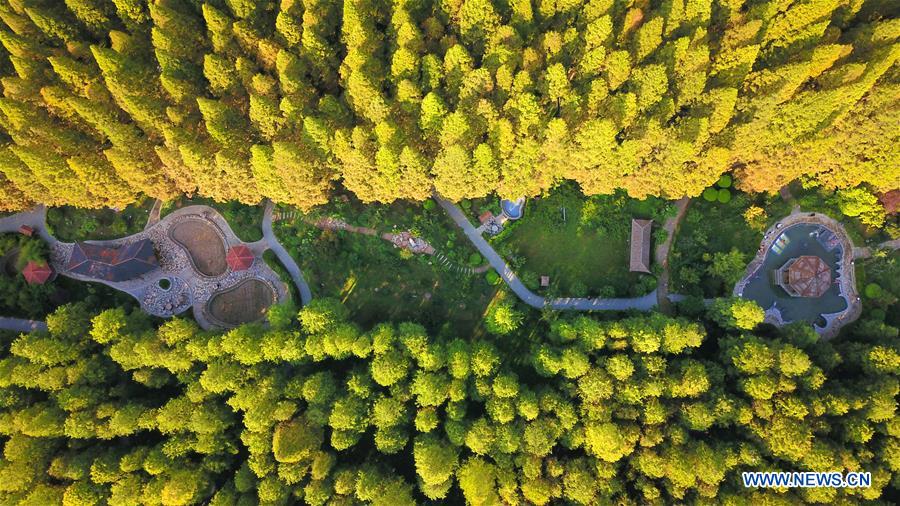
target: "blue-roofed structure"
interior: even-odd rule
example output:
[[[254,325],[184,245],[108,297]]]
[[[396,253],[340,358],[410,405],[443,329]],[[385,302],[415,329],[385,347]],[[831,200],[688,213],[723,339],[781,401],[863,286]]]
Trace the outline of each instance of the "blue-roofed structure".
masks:
[[[111,247],[88,243],[75,243],[66,267],[69,272],[96,279],[114,282],[128,281],[159,268],[159,263],[156,256],[153,244],[148,238],[118,247]]]

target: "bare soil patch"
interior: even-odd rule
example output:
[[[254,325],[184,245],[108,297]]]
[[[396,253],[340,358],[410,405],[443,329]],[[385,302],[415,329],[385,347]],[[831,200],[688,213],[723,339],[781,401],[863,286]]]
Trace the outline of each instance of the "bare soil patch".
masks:
[[[207,276],[218,276],[224,274],[227,268],[225,247],[220,236],[212,224],[192,219],[176,224],[170,231],[171,238],[177,243],[186,249],[196,270]]]
[[[264,317],[267,309],[275,302],[275,294],[269,285],[260,280],[251,278],[246,280],[231,288],[214,294],[208,303],[208,311],[216,320],[231,325],[238,325],[258,320]]]

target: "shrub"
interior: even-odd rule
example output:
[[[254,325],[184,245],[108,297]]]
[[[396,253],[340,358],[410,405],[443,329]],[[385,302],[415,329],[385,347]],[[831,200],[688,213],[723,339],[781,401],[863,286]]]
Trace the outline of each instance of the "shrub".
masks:
[[[718,191],[714,188],[707,188],[702,195],[705,200],[709,202],[715,202],[718,197]]]
[[[436,206],[435,200],[428,199],[424,201],[423,206],[424,209],[429,211],[434,209]]]
[[[470,266],[475,267],[481,266],[483,262],[483,258],[478,252],[473,252],[469,257],[468,262]]]
[[[501,280],[500,276],[495,270],[491,269],[485,275],[486,282],[490,285],[498,285]]]
[[[722,188],[717,191],[717,198],[720,203],[727,203],[731,201],[732,195],[728,189]]]
[[[866,297],[871,299],[875,299],[880,298],[883,292],[882,289],[878,284],[874,283],[869,283],[865,288],[864,292]]]
[[[719,179],[717,183],[717,185],[721,188],[729,188],[732,184],[732,178],[730,175],[726,174],[722,174]]]

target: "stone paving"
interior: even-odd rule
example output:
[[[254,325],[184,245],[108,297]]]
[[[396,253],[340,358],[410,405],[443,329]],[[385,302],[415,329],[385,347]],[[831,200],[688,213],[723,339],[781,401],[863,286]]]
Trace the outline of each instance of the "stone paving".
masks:
[[[89,241],[95,244],[111,246],[122,246],[147,238],[154,244],[160,268],[134,279],[122,282],[109,282],[67,272],[64,267],[73,247],[72,243],[55,243],[51,250],[51,262],[58,273],[83,281],[100,282],[131,295],[139,301],[142,310],[154,316],[171,317],[192,308],[195,319],[205,329],[228,326],[212,318],[207,312],[207,303],[215,293],[226,290],[249,278],[255,278],[264,282],[272,288],[278,303],[288,298],[287,289],[276,273],[271,270],[261,258],[257,258],[249,269],[242,271],[227,270],[219,276],[205,276],[195,269],[189,254],[184,247],[172,240],[169,232],[172,227],[187,220],[205,220],[216,230],[226,249],[242,243],[218,212],[206,206],[190,206],[175,211],[143,231],[124,238],[108,241]],[[162,289],[159,282],[165,278],[171,286]],[[260,249],[253,243],[253,250]]]

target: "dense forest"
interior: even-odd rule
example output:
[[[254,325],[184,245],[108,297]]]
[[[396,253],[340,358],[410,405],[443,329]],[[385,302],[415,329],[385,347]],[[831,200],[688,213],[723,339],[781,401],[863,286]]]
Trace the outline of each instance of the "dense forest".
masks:
[[[246,241],[260,239],[260,200],[272,199],[284,215],[343,216],[356,225],[416,232],[462,268],[443,272],[422,254],[414,262],[377,237],[348,238],[298,219],[278,221],[277,233],[311,276],[317,296],[302,309],[287,303],[270,308],[267,320],[227,330],[202,330],[191,318],[152,319],[122,292],[62,278],[49,285],[29,286],[18,273],[25,261],[48,256],[44,242],[12,233],[0,238],[0,304],[10,315],[46,320],[48,330],[0,335],[0,504],[129,505],[432,504],[767,504],[891,502],[900,492],[900,363],[897,256],[874,246],[900,229],[876,195],[899,188],[900,175],[900,2],[889,0],[0,0],[0,213],[47,204],[49,222],[61,240],[113,238],[143,229],[153,198],[175,205],[214,202]],[[457,202],[475,219],[503,198],[532,197],[528,217],[546,217],[535,226],[521,219],[495,241],[534,290],[554,263],[527,264],[523,245],[542,244],[544,259],[572,258],[578,242],[594,280],[573,269],[566,291],[639,296],[658,286],[656,277],[635,278],[626,272],[627,224],[635,214],[665,222],[672,198],[697,197],[672,248],[672,288],[690,296],[667,312],[579,314],[523,309],[503,290],[496,270],[463,276],[486,262],[429,200],[433,190]],[[756,302],[720,297],[734,285],[767,228],[792,207],[858,220],[873,259],[856,261],[864,312],[834,340],[822,340],[808,324],[768,327]],[[763,489],[743,487],[743,471],[870,471],[871,487]],[[769,196],[793,181],[780,202],[768,206]],[[596,243],[585,243],[580,227],[585,223]]]
[[[889,0],[556,0],[343,1],[311,0],[252,1],[248,0],[1,0],[0,68],[3,96],[0,100],[0,208],[14,210],[36,203],[85,207],[124,206],[141,194],[165,199],[183,193],[256,204],[262,197],[307,208],[326,201],[330,187],[338,181],[365,202],[426,198],[433,188],[453,200],[496,193],[506,198],[537,195],[562,179],[575,180],[586,194],[608,194],[619,186],[636,198],[697,196],[724,172],[734,172],[742,191],[773,191],[799,176],[832,189],[868,184],[876,191],[894,188],[900,178],[900,124],[899,3]]]
[[[546,504],[555,500],[575,504],[668,504],[685,501],[736,504],[857,503],[877,497],[900,476],[900,428],[895,411],[900,367],[895,327],[867,326],[836,343],[822,342],[808,326],[792,326],[778,336],[745,332],[762,318],[750,308],[725,302],[711,309],[707,325],[657,314],[605,322],[582,316],[530,322],[522,333],[523,314],[507,303],[496,304],[486,319],[494,339],[469,341],[449,335],[431,336],[417,323],[381,324],[365,332],[347,321],[347,310],[331,299],[318,299],[298,312],[287,305],[272,309],[270,329],[251,324],[223,333],[201,331],[192,321],[176,319],[154,328],[144,315],[113,308],[94,315],[82,304],[64,306],[48,317],[49,333],[0,339],[0,432],[6,440],[0,465],[0,499],[3,503],[84,505],[89,504],[282,504],[293,500],[315,505],[367,503],[396,506],[440,499],[473,504]],[[740,471],[770,469],[855,470],[872,472],[870,488],[769,490],[743,489]]]

